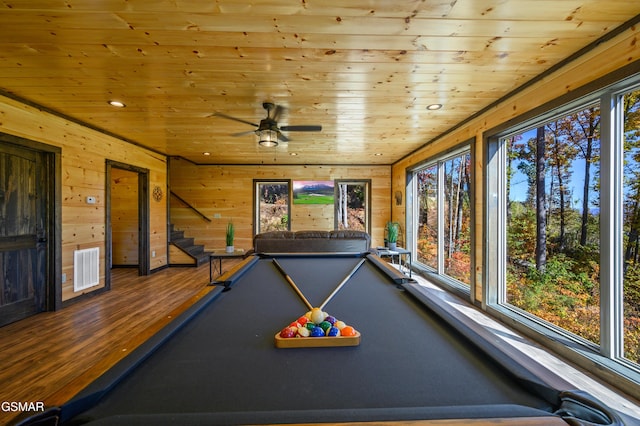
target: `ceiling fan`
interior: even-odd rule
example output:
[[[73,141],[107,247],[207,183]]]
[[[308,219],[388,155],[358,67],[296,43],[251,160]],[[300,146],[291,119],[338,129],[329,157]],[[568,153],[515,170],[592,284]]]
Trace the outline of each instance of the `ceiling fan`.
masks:
[[[277,121],[284,110],[284,108],[269,102],[263,102],[263,107],[267,112],[267,116],[257,124],[221,113],[217,112],[212,115],[251,125],[258,129],[254,130],[232,134],[232,136],[241,136],[254,133],[259,137],[259,144],[263,146],[272,147],[277,146],[279,140],[287,143],[290,139],[281,132],[289,132],[294,131],[303,132],[322,131],[322,125],[294,125],[278,127]]]

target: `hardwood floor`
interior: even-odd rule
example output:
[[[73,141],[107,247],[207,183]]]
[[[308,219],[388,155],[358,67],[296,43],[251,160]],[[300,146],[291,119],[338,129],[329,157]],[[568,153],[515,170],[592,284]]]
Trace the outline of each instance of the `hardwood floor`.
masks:
[[[197,268],[169,268],[148,276],[138,276],[136,269],[113,269],[112,274],[112,290],[84,300],[56,312],[46,312],[0,328],[0,401],[43,402],[47,406],[63,403],[107,369],[114,364],[170,320],[213,288],[207,285],[209,278],[208,264]],[[0,409],[0,424],[5,424],[17,415]],[[224,266],[227,270],[237,260],[228,260]]]

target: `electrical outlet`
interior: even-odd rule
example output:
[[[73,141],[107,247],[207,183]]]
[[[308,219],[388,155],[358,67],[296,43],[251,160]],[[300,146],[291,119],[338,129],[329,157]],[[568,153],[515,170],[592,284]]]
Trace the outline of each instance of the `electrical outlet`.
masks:
[[[156,252],[154,249],[151,253],[152,258],[153,257],[156,257]]]
[[[213,218],[218,219],[222,218],[221,217],[221,214],[219,213],[214,213]]]
[[[64,283],[66,282],[67,278],[67,277],[66,273],[63,273],[61,277],[61,282]]]

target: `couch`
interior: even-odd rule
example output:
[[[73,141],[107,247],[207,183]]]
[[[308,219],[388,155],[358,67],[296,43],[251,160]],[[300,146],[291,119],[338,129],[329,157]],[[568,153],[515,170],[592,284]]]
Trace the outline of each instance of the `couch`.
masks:
[[[356,252],[360,253],[370,251],[371,245],[370,235],[364,231],[344,230],[320,231],[302,231],[274,231],[257,234],[253,240],[253,248],[256,253],[290,253],[313,252]]]

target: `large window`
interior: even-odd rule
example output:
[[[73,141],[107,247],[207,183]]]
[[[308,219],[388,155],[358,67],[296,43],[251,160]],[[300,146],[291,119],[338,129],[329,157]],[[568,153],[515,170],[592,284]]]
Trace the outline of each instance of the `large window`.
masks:
[[[369,201],[370,197],[369,193],[370,181],[366,180],[351,181],[343,180],[336,180],[335,189],[335,229],[346,229],[370,232],[370,205]]]
[[[623,357],[637,363],[640,362],[640,88],[622,93],[617,99],[622,118],[621,129],[624,152],[623,187],[623,223],[619,238],[623,243],[623,310],[624,314],[623,323]]]
[[[498,136],[489,139],[487,175],[487,276],[485,284],[487,302],[490,306],[505,307],[506,311],[541,330],[559,333],[605,357],[617,361],[618,368],[626,365],[636,375],[640,358],[640,87],[637,79],[616,85],[575,102],[569,107],[547,113],[544,118],[507,129]],[[588,356],[590,351],[579,351]]]
[[[290,230],[290,181],[266,181],[254,180],[255,220],[255,234],[272,231],[285,230]]]
[[[507,150],[506,179],[507,202],[506,207],[507,264],[506,301],[511,304],[598,344],[600,327],[599,290],[600,251],[599,236],[599,211],[600,201],[597,177],[600,173],[599,155],[600,151],[600,108],[598,103],[582,107],[578,110],[501,139]]]
[[[470,172],[470,154],[467,148],[441,159],[437,159],[413,171],[412,180],[412,189],[415,205],[412,214],[414,226],[416,261],[420,264],[440,275],[451,278],[467,287],[470,283],[471,269],[470,246],[471,219]]]

